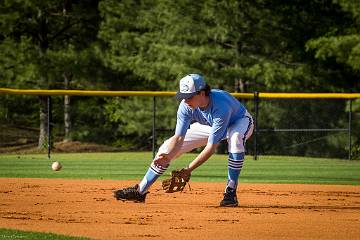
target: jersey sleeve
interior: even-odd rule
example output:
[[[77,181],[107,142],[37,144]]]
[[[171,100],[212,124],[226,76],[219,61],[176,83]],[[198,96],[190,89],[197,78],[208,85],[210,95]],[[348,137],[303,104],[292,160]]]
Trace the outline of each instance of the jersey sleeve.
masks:
[[[186,132],[190,125],[192,119],[193,111],[190,107],[189,108],[183,100],[178,107],[177,116],[177,121],[175,131],[175,135],[181,136],[185,136]]]
[[[228,125],[230,120],[231,115],[231,111],[219,110],[218,111],[214,113],[213,120],[213,122],[209,138],[208,139],[208,143],[215,144],[219,143],[221,140],[225,138]]]

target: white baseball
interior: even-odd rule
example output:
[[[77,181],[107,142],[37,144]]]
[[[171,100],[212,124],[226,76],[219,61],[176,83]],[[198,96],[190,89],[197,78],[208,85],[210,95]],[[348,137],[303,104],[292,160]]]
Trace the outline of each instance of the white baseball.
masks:
[[[61,170],[62,166],[60,163],[61,162],[56,161],[54,163],[53,161],[51,168],[52,166],[52,170],[57,171]]]

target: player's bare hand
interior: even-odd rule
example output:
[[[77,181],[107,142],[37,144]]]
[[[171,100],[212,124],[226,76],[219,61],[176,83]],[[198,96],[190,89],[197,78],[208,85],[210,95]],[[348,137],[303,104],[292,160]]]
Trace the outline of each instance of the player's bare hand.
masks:
[[[154,163],[156,166],[160,166],[165,167],[169,165],[170,160],[167,153],[162,153],[161,155],[160,153],[154,161]]]

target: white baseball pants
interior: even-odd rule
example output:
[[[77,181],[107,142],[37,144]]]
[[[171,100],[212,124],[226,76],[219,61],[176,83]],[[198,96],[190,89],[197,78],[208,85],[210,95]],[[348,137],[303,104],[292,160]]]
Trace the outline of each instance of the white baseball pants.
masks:
[[[238,120],[228,128],[226,138],[228,142],[228,153],[244,153],[246,140],[252,135],[254,126],[252,117],[247,111],[242,119]],[[203,125],[196,122],[191,124],[185,136],[183,145],[178,153],[171,161],[175,159],[184,153],[190,152],[193,149],[205,146],[207,143],[211,128],[211,127],[207,125]],[[168,145],[171,138],[165,141],[160,147],[158,151],[157,155],[168,152]]]

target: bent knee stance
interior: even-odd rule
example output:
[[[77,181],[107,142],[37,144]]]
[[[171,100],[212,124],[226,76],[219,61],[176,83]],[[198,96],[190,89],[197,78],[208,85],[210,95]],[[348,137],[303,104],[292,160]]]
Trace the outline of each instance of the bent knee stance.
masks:
[[[229,143],[228,147],[229,153],[241,153],[245,152],[245,143],[246,139],[245,139],[244,135],[238,132],[236,132],[232,134],[229,139]]]
[[[245,152],[245,148],[246,142],[251,136],[253,132],[254,127],[252,117],[247,113],[244,118],[239,119],[235,124],[230,127],[227,136],[229,145],[228,146],[228,151],[231,153],[240,153]]]

